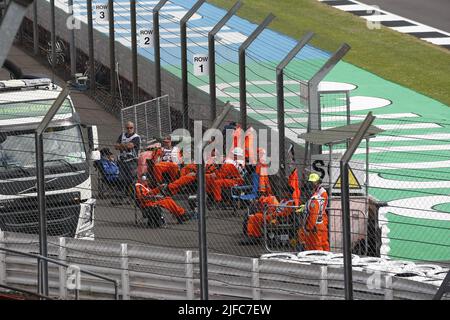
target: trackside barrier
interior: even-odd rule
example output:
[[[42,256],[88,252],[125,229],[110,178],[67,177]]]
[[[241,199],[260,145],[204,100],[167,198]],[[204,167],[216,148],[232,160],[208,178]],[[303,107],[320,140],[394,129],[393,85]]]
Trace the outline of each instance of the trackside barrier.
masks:
[[[67,295],[67,290],[66,286],[68,285],[70,280],[66,277],[61,277],[61,267],[76,269],[78,270],[78,273],[85,274],[94,278],[113,283],[114,289],[114,297],[117,301],[119,299],[118,288],[118,281],[114,279],[104,276],[100,274],[72,264],[68,264],[64,262],[59,260],[46,257],[36,254],[28,252],[11,249],[3,246],[0,250],[11,256],[10,261],[18,261],[22,258],[24,258],[33,265],[37,262],[36,267],[40,260],[44,260],[49,263],[59,265],[59,287],[60,297],[62,298]],[[75,290],[75,299],[78,300],[79,296],[80,287],[75,283],[73,288],[70,288]],[[1,266],[6,272],[7,269],[6,265],[9,260],[5,259],[5,265]],[[64,252],[60,252],[58,256],[60,258],[64,256]],[[25,281],[21,281],[24,280],[19,278],[17,279],[25,285]],[[0,231],[0,241],[4,236]],[[37,282],[35,276],[32,283]],[[60,244],[65,242],[61,239],[60,240]],[[20,269],[15,269],[19,272],[20,272]],[[64,295],[61,297],[61,293]],[[64,286],[65,289],[61,288]],[[37,259],[34,261],[32,260]]]
[[[62,266],[75,265],[89,274],[82,274],[79,299],[113,299],[115,294],[111,285],[105,283],[106,278],[120,284],[120,291],[123,299],[200,299],[199,265],[198,252],[170,248],[100,241],[89,241],[67,238],[49,237],[48,257]],[[344,299],[344,286],[342,268],[316,261],[307,262],[276,259],[260,259],[218,254],[209,254],[208,261],[209,297],[213,299]],[[3,251],[0,250],[0,269],[4,277],[0,284],[32,291],[37,289],[36,262],[33,253],[38,251],[38,237],[31,235],[6,232],[0,242]],[[408,280],[387,274],[377,275],[361,268],[353,272],[355,299],[432,299],[438,289],[437,285]],[[49,296],[64,299],[72,299],[73,295],[67,293],[66,280],[59,267],[49,265]],[[16,254],[15,252],[28,253],[31,257]],[[103,274],[103,279],[95,278],[94,274]],[[330,253],[324,256],[331,259],[335,256]],[[302,257],[310,257],[305,252]]]

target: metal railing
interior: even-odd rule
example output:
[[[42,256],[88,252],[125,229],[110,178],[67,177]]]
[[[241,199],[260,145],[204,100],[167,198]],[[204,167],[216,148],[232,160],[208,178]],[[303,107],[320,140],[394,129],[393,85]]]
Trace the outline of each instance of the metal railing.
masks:
[[[29,257],[36,258],[39,265],[42,260],[51,263],[68,268],[70,265],[51,258],[46,257],[39,255],[20,251],[6,248],[0,247],[0,251],[8,252],[17,255]],[[91,271],[84,270],[80,268],[80,272],[109,282],[113,283],[114,287],[115,296],[115,300],[119,300],[118,281],[114,279],[107,277]],[[78,300],[79,294],[79,288],[75,288],[75,294],[76,300]]]
[[[47,296],[46,296],[33,292],[19,288],[6,285],[0,284],[0,288],[2,288],[13,292],[17,292],[23,294],[24,294],[38,298],[52,300],[52,298]]]

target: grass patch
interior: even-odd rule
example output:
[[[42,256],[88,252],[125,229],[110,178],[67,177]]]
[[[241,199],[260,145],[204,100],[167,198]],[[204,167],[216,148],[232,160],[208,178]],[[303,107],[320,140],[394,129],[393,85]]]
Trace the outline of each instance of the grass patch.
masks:
[[[243,0],[244,4],[238,12],[239,16],[256,23],[261,22],[271,11],[277,17],[270,26],[271,29],[281,32],[299,40],[308,30],[316,33],[316,38],[312,43],[317,46],[332,51],[336,50],[340,43],[348,43],[352,48],[344,60],[384,78],[429,96],[450,106],[450,51],[428,43],[414,37],[391,30],[383,26],[381,29],[370,30],[366,24],[366,20],[353,15],[330,7],[315,0]],[[235,0],[207,0],[211,3],[229,9],[234,4]]]

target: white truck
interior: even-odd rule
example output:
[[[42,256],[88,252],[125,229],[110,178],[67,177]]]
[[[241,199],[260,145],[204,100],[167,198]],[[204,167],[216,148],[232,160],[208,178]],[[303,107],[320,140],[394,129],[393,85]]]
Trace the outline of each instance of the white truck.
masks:
[[[39,78],[37,79],[21,79],[0,81],[0,231],[37,234],[39,230],[39,215],[37,195],[35,138],[35,130],[62,89],[51,83],[51,79]],[[50,123],[44,134],[44,159],[47,223],[48,235],[80,238],[85,239],[94,239],[94,210],[96,201],[93,197],[89,163],[82,128],[71,99],[69,95]],[[96,128],[89,133],[89,147],[96,143]]]

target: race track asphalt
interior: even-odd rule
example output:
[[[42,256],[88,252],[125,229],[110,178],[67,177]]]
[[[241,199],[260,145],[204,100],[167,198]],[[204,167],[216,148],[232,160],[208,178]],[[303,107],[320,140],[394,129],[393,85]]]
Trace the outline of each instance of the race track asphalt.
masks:
[[[380,7],[380,9],[390,12],[421,23],[450,33],[450,0],[429,0],[425,1],[421,0],[357,0],[360,2],[370,5],[376,5]]]

